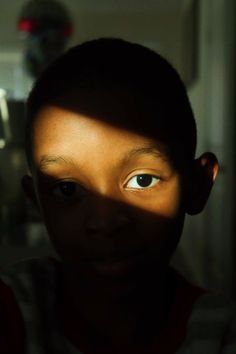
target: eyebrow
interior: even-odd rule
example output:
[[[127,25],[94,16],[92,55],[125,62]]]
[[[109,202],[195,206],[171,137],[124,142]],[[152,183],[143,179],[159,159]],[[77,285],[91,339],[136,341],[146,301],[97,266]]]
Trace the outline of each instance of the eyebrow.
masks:
[[[74,164],[73,160],[70,158],[64,156],[50,155],[43,155],[41,159],[40,160],[39,166],[40,170],[44,171],[48,169],[51,165],[63,165],[67,164],[70,165]]]
[[[161,159],[164,161],[167,161],[168,159],[167,153],[164,152],[162,148],[162,151],[155,146],[143,146],[131,150],[123,157],[121,158],[120,163],[123,164],[127,163],[130,159],[143,155],[151,155],[156,158]]]
[[[167,154],[158,149],[156,146],[149,146],[145,147],[143,146],[131,150],[126,153],[120,160],[119,163],[121,164],[125,164],[131,159],[141,155],[151,155],[164,161],[168,161],[168,157]],[[44,155],[41,159],[39,165],[40,170],[44,171],[48,169],[50,166],[55,165],[76,165],[74,161],[70,158],[66,156],[52,155]]]

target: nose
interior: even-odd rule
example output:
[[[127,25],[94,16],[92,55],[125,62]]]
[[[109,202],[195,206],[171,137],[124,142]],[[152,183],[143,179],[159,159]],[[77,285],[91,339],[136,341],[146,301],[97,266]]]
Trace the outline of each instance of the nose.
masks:
[[[104,198],[93,198],[89,207],[86,223],[86,227],[89,232],[92,233],[113,234],[122,230],[122,229],[127,227],[130,222],[127,214],[124,207],[118,202],[107,200]]]

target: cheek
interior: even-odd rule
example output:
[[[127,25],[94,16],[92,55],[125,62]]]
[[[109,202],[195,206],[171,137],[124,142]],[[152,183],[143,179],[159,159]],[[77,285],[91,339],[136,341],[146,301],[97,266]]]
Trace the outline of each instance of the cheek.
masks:
[[[162,240],[167,240],[178,237],[182,230],[184,219],[184,213],[178,209],[178,213],[176,210],[171,210],[171,213],[162,213],[140,212],[135,215],[138,234],[145,240],[146,239],[149,243],[151,238],[154,243],[162,242]]]
[[[181,189],[177,183],[173,184],[170,188],[163,190],[163,193],[160,192],[156,198],[152,200],[149,199],[147,203],[143,203],[143,211],[139,213],[136,213],[136,217],[138,234],[143,243],[146,244],[149,253],[160,258],[165,257],[165,258],[173,252],[178,242],[182,232],[184,222],[185,214]]]
[[[42,198],[41,202],[43,218],[50,238],[56,250],[61,258],[65,260],[76,260],[76,262],[82,261],[86,258],[96,256],[108,252],[114,245],[114,240],[111,235],[100,232],[96,233],[89,230],[88,222],[93,216],[91,213],[91,204],[85,203],[70,205],[61,203],[56,203],[49,200],[43,200]],[[128,241],[127,237],[125,242]]]
[[[145,250],[148,257],[147,263],[152,264],[156,264],[157,267],[161,267],[161,265],[166,265],[169,263],[170,259],[176,248],[182,233],[183,226],[184,222],[184,212],[175,217],[169,218],[162,216],[152,215],[140,216],[139,223],[137,228],[138,232],[136,236],[140,243]]]
[[[84,227],[83,214],[78,208],[68,207],[59,202],[52,202],[50,198],[46,198],[42,197],[40,201],[41,209],[42,216],[50,238],[53,244],[60,255],[65,251],[66,253],[68,247],[72,248],[76,246],[77,251],[82,248],[78,244],[83,243],[84,237]]]
[[[135,197],[135,196],[130,200],[130,204],[144,211],[145,213],[156,216],[157,218],[170,219],[176,219],[183,209],[183,201],[181,188],[177,182],[162,187],[153,193],[151,191],[149,196],[148,192],[146,195]]]

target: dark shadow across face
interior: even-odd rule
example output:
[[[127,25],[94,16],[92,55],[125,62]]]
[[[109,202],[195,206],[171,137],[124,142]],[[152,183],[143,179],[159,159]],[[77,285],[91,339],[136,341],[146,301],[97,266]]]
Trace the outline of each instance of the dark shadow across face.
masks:
[[[122,277],[139,276],[143,272],[159,272],[165,269],[181,235],[184,218],[184,212],[179,200],[174,199],[179,197],[178,193],[168,197],[168,202],[164,196],[168,189],[164,186],[156,186],[154,194],[158,197],[159,193],[161,201],[154,202],[149,195],[153,192],[139,191],[130,191],[126,190],[122,193],[112,193],[111,196],[98,194],[75,178],[62,182],[53,174],[53,178],[49,171],[49,175],[39,173],[37,186],[42,213],[52,242],[63,261],[78,269],[81,277],[90,281],[91,277],[100,281]],[[169,183],[163,181],[159,184]],[[160,210],[162,205],[164,210]],[[169,205],[173,203],[174,207]]]

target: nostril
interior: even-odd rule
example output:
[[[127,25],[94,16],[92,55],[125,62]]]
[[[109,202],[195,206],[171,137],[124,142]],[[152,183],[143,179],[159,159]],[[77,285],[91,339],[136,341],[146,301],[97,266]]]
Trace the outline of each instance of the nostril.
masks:
[[[130,223],[128,218],[124,215],[122,215],[114,213],[115,214],[110,214],[105,216],[103,215],[95,215],[91,216],[88,218],[86,227],[88,231],[107,233],[112,233],[117,232],[123,229],[128,226],[129,222]]]

